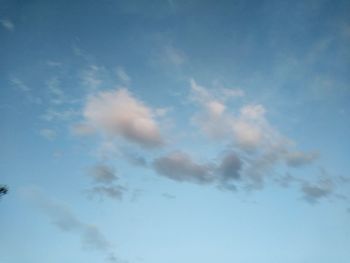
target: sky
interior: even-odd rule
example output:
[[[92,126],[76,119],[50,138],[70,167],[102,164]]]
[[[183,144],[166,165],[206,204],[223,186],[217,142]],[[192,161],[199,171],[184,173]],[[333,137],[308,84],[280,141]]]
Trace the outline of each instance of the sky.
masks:
[[[96,1],[0,0],[0,184],[7,185],[9,192],[0,199],[0,262],[9,263],[113,262],[124,263],[212,263],[289,263],[328,262],[347,263],[350,257],[350,176],[348,168],[350,152],[350,2],[339,0],[267,1],[152,0],[146,1],[106,0]]]

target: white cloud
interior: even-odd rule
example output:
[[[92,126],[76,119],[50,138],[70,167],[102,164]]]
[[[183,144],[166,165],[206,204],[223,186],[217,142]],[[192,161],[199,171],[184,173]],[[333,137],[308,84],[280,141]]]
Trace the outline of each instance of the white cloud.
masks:
[[[238,147],[244,150],[255,150],[261,147],[269,147],[274,146],[277,144],[282,144],[287,143],[285,139],[277,130],[272,127],[265,117],[266,110],[263,105],[257,104],[250,104],[240,107],[239,114],[234,115],[233,113],[230,117],[230,121],[234,137],[234,140]]]
[[[2,19],[1,18],[0,23],[3,27],[4,28],[9,31],[14,31],[15,27],[14,23],[11,20],[7,19]]]
[[[198,104],[203,110],[193,116],[192,121],[195,125],[199,126],[202,132],[209,136],[213,138],[222,138],[226,137],[229,133],[229,124],[226,114],[225,116],[226,107],[224,103],[224,99],[223,94],[212,94],[203,87],[197,84],[195,80],[191,79],[190,81],[191,89],[191,100]]]
[[[289,138],[283,135],[275,128],[270,123],[266,117],[266,110],[264,106],[260,104],[247,104],[234,110],[230,109],[225,102],[225,97],[220,90],[209,90],[199,85],[193,80],[191,80],[191,100],[195,102],[201,109],[193,116],[192,121],[206,135],[215,140],[224,140],[232,144],[239,152],[241,156],[246,156],[245,161],[244,174],[248,181],[248,185],[252,188],[261,188],[265,178],[273,169],[277,163],[283,162],[290,166],[296,167],[309,164],[317,158],[317,154],[313,153],[305,153],[294,149],[295,146]],[[234,95],[244,95],[239,92]]]
[[[240,112],[243,118],[244,117],[250,119],[256,120],[261,119],[263,118],[266,112],[265,108],[261,105],[246,105],[240,109]]]
[[[259,146],[262,142],[263,137],[263,133],[260,127],[254,123],[250,123],[244,120],[240,119],[232,121],[232,126],[234,137],[234,139],[238,146],[246,150],[250,150],[254,149]]]
[[[154,116],[154,110],[148,107],[134,97],[125,89],[120,89],[113,91],[103,91],[89,97],[83,111],[86,123],[98,130],[108,135],[117,136],[121,137],[130,142],[132,142],[145,147],[157,147],[162,145],[164,141],[160,133],[160,130]]]
[[[230,112],[225,104],[225,95],[229,92],[226,90],[222,91],[223,89],[210,92],[205,88],[199,85],[192,79],[190,82],[191,86],[191,99],[201,106],[201,111],[194,115],[193,120],[196,125],[198,125],[203,132],[213,138],[226,139],[234,142],[239,147],[244,150],[252,150],[264,144],[272,143],[270,141],[280,140],[278,132],[269,124],[265,117],[266,110],[261,104],[249,104],[242,107],[236,112]],[[233,89],[231,93],[232,93],[238,96],[245,94],[240,92],[235,93]]]

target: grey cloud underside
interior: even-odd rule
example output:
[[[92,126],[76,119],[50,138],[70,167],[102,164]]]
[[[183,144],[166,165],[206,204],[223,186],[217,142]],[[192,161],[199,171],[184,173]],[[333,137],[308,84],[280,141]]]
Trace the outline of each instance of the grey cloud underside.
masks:
[[[307,182],[302,185],[301,190],[303,194],[303,198],[308,202],[313,204],[318,202],[320,200],[328,197],[332,195],[333,193],[333,188],[332,181],[330,180],[325,180],[314,184],[312,184]]]
[[[242,162],[236,153],[230,152],[224,156],[218,168],[219,174],[221,174],[224,181],[225,180],[236,179],[234,180],[240,179],[241,175]]]
[[[242,186],[247,190],[255,190],[262,189],[264,185],[264,179],[268,174],[270,179],[275,177],[275,182],[281,186],[286,188],[292,185],[299,187],[304,200],[312,205],[323,199],[336,197],[335,186],[336,188],[335,179],[327,175],[324,179],[322,173],[318,180],[312,181],[311,179],[299,178],[288,173],[283,176],[272,176],[272,168],[279,159],[273,154],[264,156],[264,157],[251,163],[245,161],[235,152],[231,151],[225,153],[217,162],[209,163],[199,163],[193,160],[188,154],[181,152],[173,152],[158,158],[154,160],[153,165],[154,170],[160,175],[175,181],[194,183],[202,185],[216,185],[219,189],[233,191],[237,190],[238,185]]]
[[[197,163],[188,155],[182,152],[174,152],[154,160],[153,165],[156,172],[160,175],[179,182],[190,182],[200,184],[209,184],[218,183],[221,185],[225,185],[240,179],[240,172],[242,165],[242,163],[238,156],[233,152],[227,153],[220,162],[219,164],[213,163]]]
[[[93,180],[93,186],[85,191],[88,196],[92,198],[96,196],[100,198],[107,197],[112,199],[121,200],[124,194],[128,189],[123,186],[115,183],[119,179],[116,175],[116,171],[110,166],[105,164],[98,164],[93,167],[88,174]]]
[[[95,166],[90,170],[89,175],[96,183],[103,183],[108,184],[113,182],[117,180],[118,178],[115,174],[115,172],[113,168],[107,165],[103,164],[99,164]]]
[[[211,183],[214,179],[213,174],[213,170],[211,166],[206,164],[200,164],[196,163],[192,160],[190,156],[182,152],[174,152],[170,154],[156,159],[154,160],[153,166],[157,173],[161,175],[169,178],[173,180],[181,182],[186,181],[202,184]]]
[[[87,190],[86,191],[87,195],[91,197],[97,196],[101,198],[106,197],[114,199],[121,200],[122,199],[124,194],[127,190],[128,189],[120,185],[113,185],[111,186],[95,186]]]

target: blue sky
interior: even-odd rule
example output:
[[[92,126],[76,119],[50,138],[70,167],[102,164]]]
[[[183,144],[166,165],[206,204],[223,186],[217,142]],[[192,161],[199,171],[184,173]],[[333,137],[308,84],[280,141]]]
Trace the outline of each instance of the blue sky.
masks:
[[[249,263],[294,262],[347,263],[350,256],[350,177],[347,166],[350,153],[349,126],[350,100],[350,3],[346,1],[195,1],[122,1],[114,0],[92,1],[3,1],[0,10],[0,127],[1,143],[0,183],[9,186],[9,193],[0,200],[0,262],[13,263],[99,262],[158,263],[226,262]]]

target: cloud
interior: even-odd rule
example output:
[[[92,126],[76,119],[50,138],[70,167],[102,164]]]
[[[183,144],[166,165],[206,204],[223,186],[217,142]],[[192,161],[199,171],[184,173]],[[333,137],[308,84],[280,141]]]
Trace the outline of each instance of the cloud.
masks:
[[[83,85],[85,86],[92,90],[96,90],[102,84],[102,80],[100,76],[101,68],[95,65],[90,65],[89,67],[81,72],[81,77],[80,75]]]
[[[49,67],[61,67],[62,65],[62,63],[57,61],[48,60],[46,63]]]
[[[263,105],[257,103],[253,104],[245,104],[236,108],[231,108],[226,105],[227,98],[223,94],[230,94],[229,90],[210,90],[196,83],[192,78],[190,84],[191,89],[190,98],[199,108],[192,118],[193,124],[199,127],[200,131],[211,139],[228,142],[235,151],[237,156],[244,157],[245,169],[240,172],[249,189],[262,189],[265,178],[273,173],[273,168],[280,163],[284,163],[290,167],[299,167],[311,164],[318,157],[317,153],[306,153],[295,149],[295,143],[290,139],[282,134],[270,123],[266,117],[267,111]],[[244,92],[231,90],[232,96],[236,98],[244,95]]]
[[[119,179],[116,174],[115,170],[111,166],[104,164],[98,164],[91,168],[88,175],[93,181],[93,186],[85,191],[85,192],[89,197],[93,197],[97,196],[101,199],[104,197],[120,200],[122,199],[124,194],[127,190],[124,186],[116,184]]]
[[[313,153],[315,152],[310,153],[296,152],[288,152],[286,155],[286,162],[288,166],[294,167],[298,167],[306,165],[311,163],[319,157],[318,153]]]
[[[83,111],[86,123],[92,127],[110,136],[118,136],[128,141],[147,148],[155,148],[161,146],[164,142],[157,123],[155,119],[153,110],[145,105],[130,94],[128,90],[124,89],[120,89],[113,91],[103,91],[89,97]]]
[[[227,108],[225,104],[225,100],[234,97],[240,97],[244,93],[239,90],[217,89],[216,93],[210,92],[204,87],[200,85],[192,78],[190,81],[191,90],[190,97],[191,100],[201,107],[201,111],[194,115],[191,121],[197,126],[199,126],[200,130],[211,138],[216,139],[224,139],[229,138],[232,134],[232,128],[230,124],[232,121],[232,117],[227,112]]]
[[[226,181],[231,180],[236,180],[240,179],[242,166],[243,164],[241,160],[235,152],[228,152],[222,159],[217,169],[219,173],[222,177],[222,180]]]
[[[302,184],[301,191],[302,191],[304,200],[305,200],[310,203],[313,204],[317,203],[320,199],[323,199],[330,196],[333,192],[333,182],[329,179],[323,179],[316,183],[313,183],[305,182]]]
[[[286,148],[290,144],[290,140],[286,137],[280,134],[279,131],[272,127],[272,126],[266,118],[265,116],[266,110],[264,106],[260,104],[248,104],[243,106],[239,109],[239,113],[230,117],[230,121],[232,129],[233,134],[233,140],[236,145],[242,150],[247,151],[258,151],[256,150],[270,151],[274,149],[280,150],[282,148]]]
[[[83,221],[78,218],[74,213],[69,206],[65,204],[52,199],[45,195],[39,190],[34,188],[30,188],[23,191],[26,197],[33,201],[42,211],[51,220],[52,224],[62,231],[74,234],[80,237],[82,244],[83,248],[96,250],[104,253],[107,255],[113,255],[113,252],[111,250],[111,244],[99,229],[96,225],[90,224]]]
[[[100,185],[99,186],[95,186],[85,191],[88,196],[91,197],[98,196],[101,200],[103,197],[107,197],[113,199],[122,200],[122,199],[126,190],[128,189],[120,185],[112,185],[108,186]]]
[[[25,92],[29,92],[31,90],[23,81],[16,77],[11,77],[10,80],[11,84],[15,87],[20,91]]]
[[[155,159],[153,163],[153,167],[158,174],[179,182],[188,182],[200,184],[217,184],[220,188],[234,190],[235,188],[232,181],[238,181],[241,177],[240,173],[243,165],[243,163],[237,154],[233,151],[227,152],[223,155],[217,163],[213,162],[199,163],[193,160],[191,156],[183,152],[178,151],[176,152],[172,152],[164,156]]]
[[[103,164],[98,164],[92,168],[88,174],[94,181],[94,182],[99,183],[108,184],[112,183],[118,179],[113,168],[107,165]]]
[[[171,45],[168,45],[164,47],[163,54],[164,57],[167,61],[168,62],[174,65],[179,66],[185,63],[186,59],[186,56],[184,52],[178,49]]]
[[[212,97],[204,88],[200,86],[193,80],[191,80],[191,99],[202,107],[203,111],[193,116],[192,121],[195,125],[199,126],[202,132],[212,138],[221,138],[225,136],[229,132],[226,123],[226,119],[223,115],[226,109],[225,105],[220,101]]]
[[[138,154],[124,149],[122,153],[124,158],[130,163],[136,166],[140,166],[143,167],[147,166],[147,160],[142,156]]]
[[[46,110],[46,112],[40,117],[46,121],[67,121],[73,118],[74,117],[79,115],[79,112],[71,108],[68,108],[64,110],[57,110],[50,108]]]
[[[280,184],[279,185],[283,187],[284,188],[288,188],[292,183],[296,182],[300,182],[302,180],[300,180],[294,176],[293,176],[289,173],[287,173],[283,176],[281,176],[276,179],[276,182]]]
[[[51,129],[42,129],[39,131],[40,135],[49,140],[53,140],[55,139],[57,135],[55,131]]]
[[[169,154],[155,159],[153,163],[153,167],[158,174],[169,178],[176,181],[183,182],[187,181],[196,183],[201,184],[206,184],[212,182],[214,179],[213,171],[209,164],[200,164],[193,161],[191,157],[187,154],[183,152],[173,152]]]
[[[14,23],[11,20],[7,19],[2,19],[1,18],[0,23],[4,29],[5,29],[12,32],[13,30],[14,32],[15,27]]]
[[[83,136],[88,135],[92,135],[95,131],[94,127],[86,123],[80,123],[78,124],[74,124],[71,128],[71,132],[75,135]]]
[[[195,115],[193,119],[195,124],[208,136],[215,139],[224,139],[232,141],[241,149],[246,151],[253,150],[273,140],[279,139],[277,131],[273,129],[266,119],[265,116],[266,110],[263,105],[257,104],[248,104],[243,106],[236,112],[230,112],[225,104],[226,94],[230,94],[234,97],[239,97],[245,94],[239,90],[229,90],[225,89],[215,93],[199,85],[192,79],[190,80],[191,90],[191,94],[190,98],[201,107],[201,111]]]
[[[60,82],[58,78],[52,78],[46,82],[48,90],[50,93],[51,97],[50,101],[52,104],[59,105],[64,103],[68,101],[67,100],[63,91],[60,86]]]
[[[164,197],[164,198],[172,200],[172,199],[176,199],[176,196],[168,193],[162,193],[162,197]]]
[[[14,88],[18,91],[22,93],[22,94],[29,103],[37,104],[42,104],[42,101],[40,97],[35,96],[32,94],[32,90],[27,84],[17,77],[12,76],[9,80],[9,81]]]
[[[117,66],[116,73],[118,78],[122,83],[127,85],[131,82],[131,78],[129,76],[123,68],[119,66],[118,68]]]

